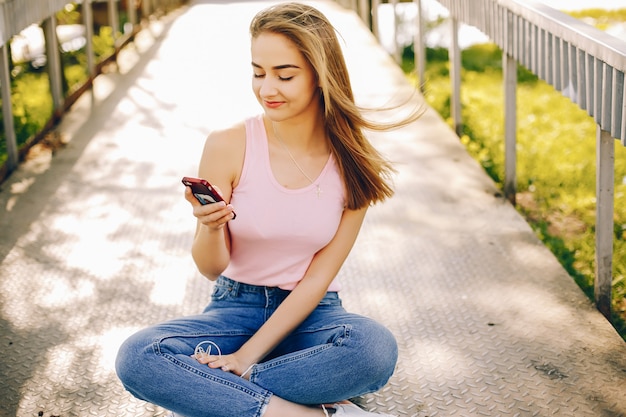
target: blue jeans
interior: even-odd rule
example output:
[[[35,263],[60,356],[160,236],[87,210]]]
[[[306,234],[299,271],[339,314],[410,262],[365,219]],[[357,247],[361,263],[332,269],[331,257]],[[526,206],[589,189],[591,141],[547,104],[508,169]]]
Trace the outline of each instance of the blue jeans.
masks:
[[[329,292],[305,321],[291,334],[262,362],[252,368],[249,381],[234,374],[200,364],[191,356],[199,343],[209,341],[218,346],[224,355],[235,352],[260,328],[290,292],[281,289],[242,284],[221,276],[214,287],[210,303],[202,314],[173,320],[139,331],[124,342],[119,351],[116,362],[116,371],[125,388],[137,398],[153,403],[187,417],[258,417],[262,415],[272,395],[297,403],[311,405],[336,402],[379,390],[386,383],[394,371],[398,350],[394,337],[385,327],[368,318],[346,312],[337,293]],[[206,343],[201,346],[206,350],[212,345]]]

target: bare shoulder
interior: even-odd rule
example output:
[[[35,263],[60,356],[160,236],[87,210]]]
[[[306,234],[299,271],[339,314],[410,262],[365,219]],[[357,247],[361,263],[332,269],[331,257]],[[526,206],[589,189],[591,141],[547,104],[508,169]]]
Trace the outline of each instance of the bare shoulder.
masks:
[[[245,138],[246,134],[244,121],[229,127],[212,131],[208,136],[205,143],[205,150],[207,149],[219,152],[231,152],[245,149]]]
[[[230,188],[237,183],[242,169],[245,152],[246,134],[244,121],[229,127],[212,131],[206,139],[199,167],[200,176],[204,178],[211,179],[223,188]]]

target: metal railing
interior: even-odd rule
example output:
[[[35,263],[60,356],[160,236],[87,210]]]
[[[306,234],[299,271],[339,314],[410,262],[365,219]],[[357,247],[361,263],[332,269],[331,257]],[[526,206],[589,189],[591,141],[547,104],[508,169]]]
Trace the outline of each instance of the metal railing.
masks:
[[[34,23],[40,22],[52,15],[63,8],[67,4],[67,0],[0,0],[0,44],[4,45],[14,36],[18,34],[25,28]]]
[[[85,50],[87,58],[87,82],[70,97],[64,97],[62,89],[62,67],[58,45],[56,13],[70,3],[68,0],[0,0],[0,88],[7,157],[7,162],[0,167],[0,181],[18,166],[20,158],[20,149],[18,149],[12,107],[9,44],[12,38],[31,25],[38,24],[43,30],[45,42],[46,68],[48,73],[53,105],[53,114],[43,131],[51,127],[84,90],[91,86],[94,78],[98,75],[99,69],[95,62],[95,56],[93,48],[94,4],[106,6],[107,24],[112,27],[115,38],[115,53],[108,59],[115,59],[119,50],[129,41],[139,28],[138,16],[147,17],[161,10],[167,10],[181,5],[186,0],[80,0],[73,2],[81,4],[82,22],[85,28]],[[131,28],[124,36],[119,36],[119,12],[122,2]],[[39,132],[40,136],[46,132]]]
[[[626,146],[626,43],[559,11],[529,0],[436,0],[449,11],[451,24],[450,71],[452,88],[451,111],[456,131],[459,135],[462,129],[460,95],[461,56],[458,39],[459,23],[474,26],[488,36],[503,52],[503,62],[505,105],[505,165],[504,194],[515,205],[516,181],[516,104],[517,64],[522,65],[568,97],[595,120],[597,126],[596,143],[596,234],[594,291],[596,306],[607,319],[611,319],[611,304],[613,249],[614,179],[614,137]],[[418,10],[414,43],[416,72],[420,82],[424,80],[425,64],[424,26],[421,0],[412,0]],[[367,2],[359,0],[343,0],[343,4],[356,10],[377,35],[376,11],[381,1],[372,0],[370,9],[366,10]],[[396,4],[397,0],[388,3]]]

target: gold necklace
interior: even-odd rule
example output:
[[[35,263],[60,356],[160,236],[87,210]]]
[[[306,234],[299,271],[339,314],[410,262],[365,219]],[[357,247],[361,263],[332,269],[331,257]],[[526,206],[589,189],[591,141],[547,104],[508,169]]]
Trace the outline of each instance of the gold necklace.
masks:
[[[310,183],[316,185],[316,190],[317,198],[319,199],[322,192],[320,185],[311,179],[302,168],[295,159],[287,146],[278,134],[274,122],[272,122],[273,133],[278,140],[282,147],[285,149],[293,163],[297,168],[306,178]]]

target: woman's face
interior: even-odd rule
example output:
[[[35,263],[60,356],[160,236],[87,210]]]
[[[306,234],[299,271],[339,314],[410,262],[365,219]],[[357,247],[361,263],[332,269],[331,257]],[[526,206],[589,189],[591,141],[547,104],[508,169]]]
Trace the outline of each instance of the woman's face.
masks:
[[[266,114],[271,120],[280,121],[298,117],[316,117],[320,110],[318,86],[314,71],[303,55],[292,41],[282,35],[269,32],[265,32],[252,39],[251,46],[251,51],[253,75],[253,90],[257,99],[264,109]]]

